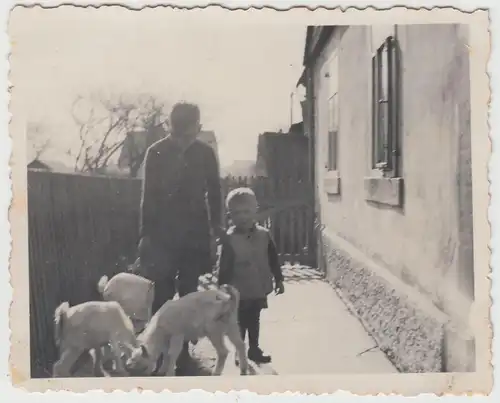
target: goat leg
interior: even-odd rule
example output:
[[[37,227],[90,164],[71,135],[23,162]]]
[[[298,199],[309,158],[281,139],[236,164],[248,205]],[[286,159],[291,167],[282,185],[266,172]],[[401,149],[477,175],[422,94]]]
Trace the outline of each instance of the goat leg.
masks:
[[[238,324],[235,322],[230,324],[229,329],[228,327],[227,335],[229,339],[236,349],[236,355],[240,369],[240,375],[247,375],[248,371],[248,361],[247,356],[245,350],[245,344],[241,336],[240,330]]]
[[[83,349],[69,348],[64,350],[61,355],[59,359],[53,366],[53,377],[71,377],[71,369],[78,359],[82,353]]]
[[[215,368],[213,372],[213,376],[220,376],[224,368],[229,352],[225,344],[223,335],[219,330],[209,335],[209,338],[212,344],[216,351],[217,355],[217,359]]]
[[[102,347],[99,347],[94,349],[94,361],[93,372],[95,377],[104,377],[107,375],[106,374],[103,367],[103,358]]]

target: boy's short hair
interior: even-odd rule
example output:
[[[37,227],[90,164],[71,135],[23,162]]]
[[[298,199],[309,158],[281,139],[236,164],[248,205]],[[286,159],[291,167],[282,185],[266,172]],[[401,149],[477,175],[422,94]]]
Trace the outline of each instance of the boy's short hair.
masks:
[[[181,132],[194,123],[198,123],[200,120],[200,110],[197,104],[190,103],[184,102],[179,102],[173,106],[172,110],[170,114],[170,125],[174,132]]]
[[[226,198],[226,208],[229,208],[229,205],[234,203],[243,202],[250,200],[257,202],[256,196],[253,190],[247,187],[241,187],[232,190],[228,194]]]

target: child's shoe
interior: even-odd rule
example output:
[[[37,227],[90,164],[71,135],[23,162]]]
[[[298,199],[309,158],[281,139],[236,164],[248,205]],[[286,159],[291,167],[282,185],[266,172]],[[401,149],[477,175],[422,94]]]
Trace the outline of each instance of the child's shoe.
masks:
[[[265,355],[261,349],[257,347],[250,347],[248,351],[248,358],[252,361],[258,364],[263,364],[270,363],[271,361],[271,356],[267,355]]]

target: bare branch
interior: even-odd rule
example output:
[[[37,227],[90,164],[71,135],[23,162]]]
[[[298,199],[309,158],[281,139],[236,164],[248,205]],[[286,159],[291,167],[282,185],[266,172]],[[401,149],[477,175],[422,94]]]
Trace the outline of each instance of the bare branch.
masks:
[[[80,96],[76,98],[72,105],[72,113],[73,119],[79,128],[80,147],[76,156],[75,169],[91,172],[102,171],[108,166],[110,161],[123,146],[128,133],[141,126],[148,134],[155,130],[159,125],[168,124],[168,119],[164,111],[165,104],[153,96],[139,96],[131,100],[123,95],[112,98],[106,98],[94,95],[86,99]],[[83,117],[77,114],[77,107],[84,106],[84,102],[88,102],[87,116]],[[133,160],[128,162],[131,170],[137,163]],[[137,152],[134,158],[143,158],[142,152]]]
[[[46,151],[51,145],[51,140],[49,136],[49,130],[45,124],[38,122],[28,122],[26,129],[27,142],[31,146],[35,153],[34,159],[39,159]]]
[[[106,167],[108,163],[110,158],[115,155],[118,150],[122,147],[125,141],[125,139],[124,139],[119,142],[118,142],[111,147],[110,147],[106,157],[105,157],[103,162]]]

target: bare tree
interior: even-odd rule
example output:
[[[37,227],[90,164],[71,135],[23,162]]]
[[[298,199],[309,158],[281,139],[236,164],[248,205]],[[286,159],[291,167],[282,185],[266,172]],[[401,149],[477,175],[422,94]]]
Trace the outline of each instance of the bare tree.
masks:
[[[50,139],[48,136],[48,130],[47,126],[39,122],[28,122],[26,126],[26,131],[27,143],[34,151],[34,160],[39,160],[46,151],[50,147],[51,143]]]
[[[157,125],[166,123],[165,104],[153,96],[147,95],[130,97],[120,96],[110,99],[95,94],[87,98],[80,96],[75,99],[72,106],[72,116],[79,129],[79,147],[75,157],[75,171],[97,173],[105,171],[112,159],[125,143],[128,133],[139,128],[146,131]]]

